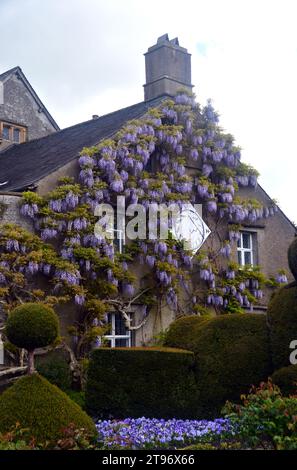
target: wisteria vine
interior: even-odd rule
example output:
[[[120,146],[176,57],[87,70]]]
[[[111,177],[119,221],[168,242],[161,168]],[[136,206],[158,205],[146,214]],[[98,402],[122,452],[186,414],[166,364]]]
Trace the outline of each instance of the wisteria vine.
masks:
[[[135,265],[143,265],[143,284],[152,290],[141,298],[143,304],[149,306],[162,299],[174,310],[185,308],[189,311],[204,312],[207,306],[221,312],[238,311],[260,301],[264,284],[276,285],[286,282],[285,272],[280,271],[274,280],[267,281],[258,267],[242,267],[231,261],[240,234],[241,224],[254,222],[274,215],[278,208],[273,202],[265,208],[257,199],[241,198],[239,188],[244,187],[256,188],[258,173],[253,168],[241,162],[239,148],[235,146],[233,137],[223,132],[218,123],[218,116],[209,101],[202,111],[192,95],[182,92],[173,99],[164,100],[157,108],[150,109],[144,117],[128,123],[112,138],[103,141],[96,147],[83,149],[79,161],[80,173],[77,181],[67,177],[62,179],[58,187],[44,197],[32,192],[24,192],[21,214],[30,218],[42,242],[51,244],[56,250],[58,260],[38,258],[32,255],[27,264],[15,269],[32,275],[39,273],[50,277],[55,293],[71,295],[75,303],[88,311],[98,301],[102,315],[102,302],[119,296],[130,300],[140,287],[133,272]],[[144,240],[128,243],[124,253],[118,253],[112,241],[94,236],[95,208],[100,203],[115,204],[116,195],[124,195],[127,204],[140,203],[147,209],[157,204],[174,202],[182,206],[184,201],[203,204],[204,218],[213,231],[209,241],[197,256],[183,249],[182,244],[173,239],[163,240]],[[12,233],[5,246],[1,245],[1,253],[17,253],[23,249]],[[0,286],[5,286],[5,270],[9,269],[7,257],[0,264]],[[187,306],[182,307],[179,300],[182,289],[189,298]],[[96,313],[89,317],[93,323]],[[145,308],[144,315],[148,314],[150,308]]]

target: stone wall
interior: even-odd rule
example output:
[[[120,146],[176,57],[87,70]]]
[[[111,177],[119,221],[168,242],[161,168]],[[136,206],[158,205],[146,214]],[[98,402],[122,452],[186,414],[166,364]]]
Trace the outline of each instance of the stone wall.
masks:
[[[39,106],[28,89],[24,84],[22,80],[18,78],[17,74],[13,74],[3,83],[3,104],[0,104],[0,120],[7,121],[27,127],[27,139],[30,140],[45,136],[55,131],[56,130],[44,112]],[[4,148],[1,143],[0,150]]]
[[[19,207],[21,199],[21,194],[13,193],[0,193],[0,224],[13,223],[21,226],[29,231],[33,231],[33,227],[28,218],[22,217],[19,211]]]

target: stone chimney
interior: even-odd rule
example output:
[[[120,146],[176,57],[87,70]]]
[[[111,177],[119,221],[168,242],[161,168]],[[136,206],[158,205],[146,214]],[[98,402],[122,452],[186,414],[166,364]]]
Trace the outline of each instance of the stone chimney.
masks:
[[[178,38],[169,40],[168,33],[158,38],[157,44],[149,48],[145,54],[146,80],[144,87],[144,101],[165,95],[175,96],[177,90],[183,88],[191,91],[193,86],[191,83],[191,56],[184,47],[179,46]]]

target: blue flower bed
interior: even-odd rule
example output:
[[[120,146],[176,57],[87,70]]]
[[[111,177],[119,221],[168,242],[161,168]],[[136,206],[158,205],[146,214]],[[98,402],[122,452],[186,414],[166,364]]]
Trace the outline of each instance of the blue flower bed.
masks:
[[[128,418],[124,420],[106,420],[98,421],[96,425],[98,431],[100,447],[111,448],[148,449],[171,448],[169,449],[180,448],[184,446],[201,442],[209,442],[218,439],[227,433],[232,432],[231,423],[226,419],[217,419],[213,421],[199,420],[184,420],[172,419],[168,420],[160,419],[150,419],[142,417],[136,419]]]

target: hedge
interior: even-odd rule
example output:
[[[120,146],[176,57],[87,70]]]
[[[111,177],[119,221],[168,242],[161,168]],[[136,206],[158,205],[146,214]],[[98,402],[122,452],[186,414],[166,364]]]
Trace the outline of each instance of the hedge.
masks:
[[[71,377],[70,368],[67,360],[65,356],[59,351],[53,351],[44,356],[36,356],[36,369],[38,373],[44,377],[51,383],[55,385],[65,392],[71,389]]]
[[[193,370],[194,356],[192,352],[166,348],[118,348],[114,349],[102,348],[93,351],[91,355],[86,386],[86,407],[91,415],[98,418],[123,418],[127,417],[186,418],[193,414],[193,404],[197,398],[197,394]]]
[[[18,421],[21,429],[28,429],[29,435],[37,439],[37,442],[41,442],[56,440],[63,436],[62,429],[74,424],[78,428],[85,428],[91,435],[96,436],[96,430],[92,420],[86,413],[63,392],[55,386],[49,383],[46,379],[35,373],[20,379],[3,393],[0,400],[0,433],[5,433],[11,430]]]
[[[270,339],[272,355],[272,359],[274,370],[290,365],[290,354],[292,351],[290,348],[291,341],[297,339],[297,290],[296,283],[293,283],[278,290],[274,295],[269,304],[267,314],[267,319],[270,332]]]
[[[297,395],[297,365],[289,365],[291,366],[284,367],[274,372],[271,378],[274,384],[276,384],[280,389],[283,395],[287,396],[292,395]]]
[[[195,353],[195,369],[199,398],[196,411],[197,417],[202,418],[217,417],[226,400],[238,400],[241,394],[248,391],[251,385],[256,384],[267,378],[271,371],[268,334],[265,315],[259,314],[234,314],[218,316],[212,318],[198,317],[182,318],[173,323],[170,327],[165,340],[166,345],[172,347],[187,348]]]

